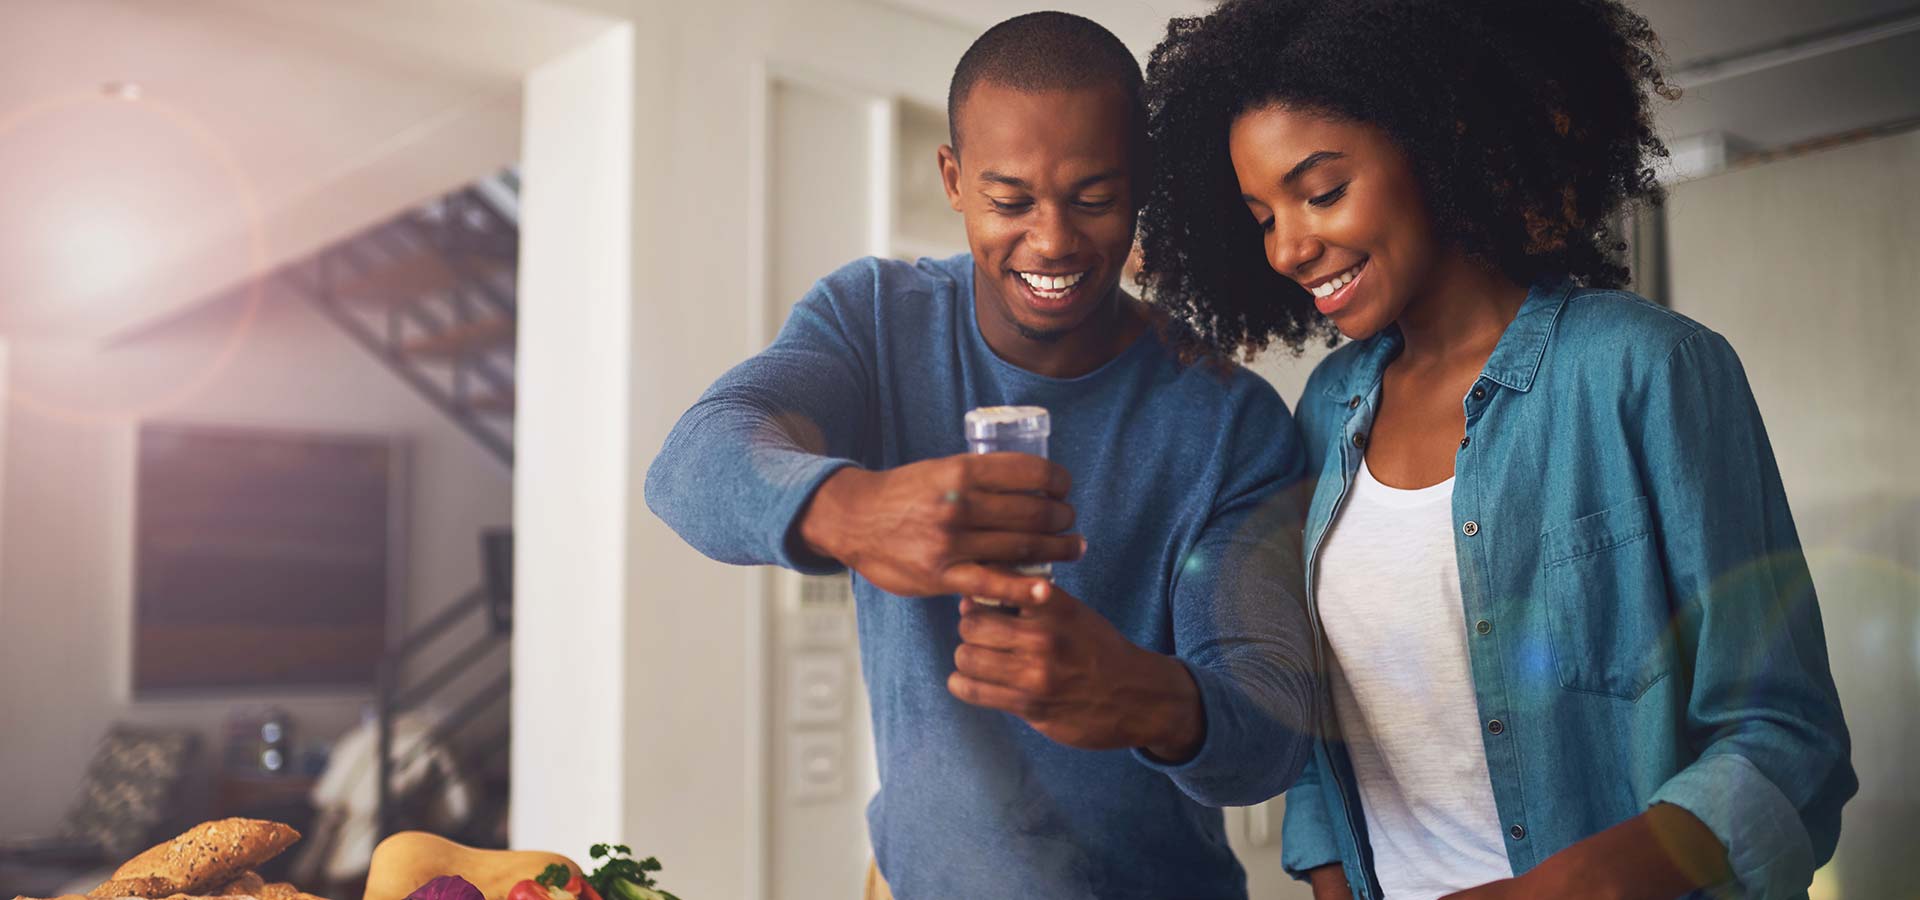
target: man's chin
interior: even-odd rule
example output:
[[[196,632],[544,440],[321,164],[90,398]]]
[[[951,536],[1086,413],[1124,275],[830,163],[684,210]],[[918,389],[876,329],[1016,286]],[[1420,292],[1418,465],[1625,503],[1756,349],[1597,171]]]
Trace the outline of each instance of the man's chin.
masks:
[[[1016,331],[1023,339],[1036,343],[1048,344],[1058,342],[1074,331],[1076,326],[1061,327],[1053,326],[1042,328],[1036,328],[1016,319],[1012,323]]]

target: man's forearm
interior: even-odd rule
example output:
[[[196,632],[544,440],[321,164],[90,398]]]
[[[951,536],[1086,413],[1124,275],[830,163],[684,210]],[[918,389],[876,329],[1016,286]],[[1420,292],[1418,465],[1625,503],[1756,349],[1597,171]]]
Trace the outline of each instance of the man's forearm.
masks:
[[[1180,763],[1192,759],[1198,752],[1205,739],[1205,716],[1199,688],[1186,666],[1174,657],[1142,650],[1149,684],[1155,685],[1154,694],[1157,701],[1149,707],[1150,713],[1144,717],[1148,730],[1141,746],[1156,759],[1169,763]]]
[[[851,566],[851,562],[843,557],[842,529],[835,527],[844,521],[849,492],[855,489],[854,482],[867,473],[852,466],[843,468],[829,476],[821,483],[807,503],[801,508],[795,531],[805,549],[816,556]]]

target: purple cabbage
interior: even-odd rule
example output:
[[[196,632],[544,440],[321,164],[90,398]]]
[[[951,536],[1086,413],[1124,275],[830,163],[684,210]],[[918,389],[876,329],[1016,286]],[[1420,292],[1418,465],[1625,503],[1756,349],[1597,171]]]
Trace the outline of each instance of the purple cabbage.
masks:
[[[418,888],[409,895],[407,900],[485,900],[481,891],[462,877],[455,875],[445,875],[434,878]]]

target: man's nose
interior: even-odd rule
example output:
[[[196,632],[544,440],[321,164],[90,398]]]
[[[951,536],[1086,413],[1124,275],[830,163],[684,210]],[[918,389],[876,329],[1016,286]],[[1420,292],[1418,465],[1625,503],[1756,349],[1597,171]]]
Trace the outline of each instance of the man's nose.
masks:
[[[1035,208],[1035,216],[1027,236],[1028,244],[1042,257],[1053,259],[1067,258],[1079,250],[1081,238],[1080,233],[1064,210],[1054,204],[1041,204]]]

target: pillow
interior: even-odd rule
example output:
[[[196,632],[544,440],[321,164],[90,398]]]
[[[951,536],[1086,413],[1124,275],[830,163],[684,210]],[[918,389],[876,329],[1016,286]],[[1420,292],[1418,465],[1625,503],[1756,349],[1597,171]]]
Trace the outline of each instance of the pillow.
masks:
[[[66,817],[63,831],[67,836],[95,841],[110,857],[124,858],[149,846],[154,832],[171,811],[168,807],[196,743],[194,734],[180,731],[145,728],[119,723],[112,726],[98,748],[82,782],[80,795]]]

